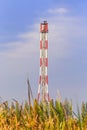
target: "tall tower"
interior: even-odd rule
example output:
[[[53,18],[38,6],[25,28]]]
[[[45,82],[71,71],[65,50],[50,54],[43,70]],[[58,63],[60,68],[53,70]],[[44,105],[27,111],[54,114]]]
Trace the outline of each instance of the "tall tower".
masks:
[[[42,102],[45,101],[49,102],[49,98],[48,87],[48,25],[47,21],[44,21],[44,22],[40,24],[40,75],[39,79],[38,94],[38,101],[40,101],[41,99]]]

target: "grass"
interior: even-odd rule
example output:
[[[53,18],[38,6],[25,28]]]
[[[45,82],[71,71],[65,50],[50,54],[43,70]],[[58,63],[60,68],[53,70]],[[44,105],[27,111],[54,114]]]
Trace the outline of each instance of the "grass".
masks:
[[[17,101],[13,101],[9,107],[9,105],[7,101],[1,104],[0,107],[0,130],[87,130],[87,105],[86,103],[82,103],[81,113],[78,107],[78,113],[77,117],[73,116],[76,114],[73,115],[72,104],[67,99],[66,101],[62,103],[57,100],[54,102],[52,99],[49,104],[47,103],[42,103],[38,104],[37,100],[34,100],[34,101],[33,105],[29,105],[28,102],[25,102],[24,105],[19,104]]]

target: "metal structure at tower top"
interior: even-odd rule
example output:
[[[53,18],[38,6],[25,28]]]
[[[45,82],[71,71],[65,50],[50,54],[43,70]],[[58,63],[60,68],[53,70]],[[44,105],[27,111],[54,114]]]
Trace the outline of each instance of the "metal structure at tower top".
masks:
[[[44,22],[40,24],[40,75],[39,79],[38,94],[38,101],[42,100],[40,101],[44,102],[42,101],[47,101],[48,103],[49,99],[48,86],[48,25],[47,21],[44,21]]]

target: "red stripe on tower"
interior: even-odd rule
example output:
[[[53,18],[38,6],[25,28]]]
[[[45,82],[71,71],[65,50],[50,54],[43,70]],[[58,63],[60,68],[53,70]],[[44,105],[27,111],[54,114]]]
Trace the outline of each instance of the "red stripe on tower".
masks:
[[[40,66],[44,65],[45,66],[47,67],[48,65],[48,58],[43,58],[45,59],[40,58]]]
[[[48,83],[48,76],[45,76],[45,81],[47,85]]]
[[[48,49],[48,41],[46,39],[44,46],[42,43],[42,39],[40,42],[40,49],[45,48],[43,49]]]
[[[44,21],[44,23],[41,23],[40,26],[40,32],[43,33],[47,33],[48,31],[48,25],[47,21]]]

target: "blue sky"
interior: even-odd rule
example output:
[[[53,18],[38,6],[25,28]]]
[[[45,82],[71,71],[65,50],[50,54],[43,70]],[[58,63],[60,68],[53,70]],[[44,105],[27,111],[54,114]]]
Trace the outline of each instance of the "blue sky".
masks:
[[[49,24],[49,51],[48,50],[49,58],[49,66],[48,70],[49,76],[49,91],[51,98],[57,98],[57,91],[60,91],[62,99],[66,97],[73,100],[74,103],[78,102],[87,101],[87,93],[86,95],[87,89],[87,14],[87,4],[86,0],[82,1],[82,0],[54,0],[37,0],[35,3],[35,0],[5,0],[1,0],[0,3],[0,95],[3,100],[10,100],[15,97],[19,101],[23,101],[27,99],[27,82],[26,84],[27,77],[29,77],[34,96],[35,98],[37,95],[38,84],[39,74],[39,25],[45,18]]]

